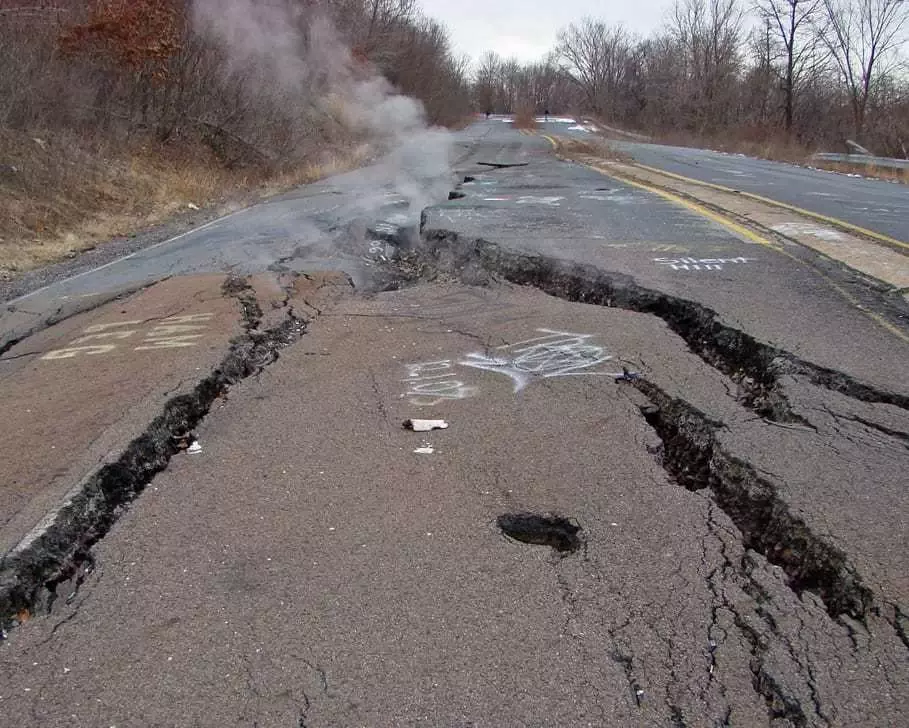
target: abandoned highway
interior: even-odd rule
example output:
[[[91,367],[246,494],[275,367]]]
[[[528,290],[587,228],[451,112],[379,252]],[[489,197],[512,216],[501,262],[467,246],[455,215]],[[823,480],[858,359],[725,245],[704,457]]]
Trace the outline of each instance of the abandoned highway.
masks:
[[[605,153],[582,123],[553,119],[530,131],[494,117],[455,134],[451,176],[407,179],[383,162],[309,186],[97,266],[48,272],[8,294],[0,312],[0,395],[4,404],[0,489],[0,723],[4,726],[707,726],[902,726],[909,712],[909,196],[902,186],[715,153],[622,142]]]

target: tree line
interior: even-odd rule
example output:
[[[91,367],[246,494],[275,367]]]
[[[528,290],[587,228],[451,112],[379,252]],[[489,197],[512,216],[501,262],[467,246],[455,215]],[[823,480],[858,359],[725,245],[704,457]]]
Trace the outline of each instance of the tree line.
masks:
[[[350,135],[344,96],[357,81],[384,75],[400,91],[422,100],[430,122],[442,124],[457,122],[469,106],[468,62],[453,54],[445,28],[423,14],[414,0],[1,0],[0,5],[0,127],[27,131],[58,130],[106,139],[143,137],[163,142],[189,138],[202,139],[229,162],[275,161],[305,156],[321,144]]]
[[[856,140],[879,153],[909,158],[909,69],[902,55],[909,31],[909,3],[905,0],[755,0],[747,6],[743,0],[676,0],[662,29],[645,38],[599,19],[586,18],[563,29],[552,52],[538,63],[521,64],[489,52],[480,59],[474,76],[473,97],[477,110],[510,113],[579,113],[653,134],[758,140],[777,136],[809,147],[842,145],[846,139]]]

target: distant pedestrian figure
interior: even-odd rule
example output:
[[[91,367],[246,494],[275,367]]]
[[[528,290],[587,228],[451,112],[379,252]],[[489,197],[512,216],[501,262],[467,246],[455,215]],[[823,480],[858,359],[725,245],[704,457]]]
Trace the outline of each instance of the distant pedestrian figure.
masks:
[[[486,113],[486,119],[489,120],[491,113],[488,109],[485,113]]]
[[[546,109],[544,113],[545,122],[549,123],[548,122],[549,115],[550,113],[548,109]]]

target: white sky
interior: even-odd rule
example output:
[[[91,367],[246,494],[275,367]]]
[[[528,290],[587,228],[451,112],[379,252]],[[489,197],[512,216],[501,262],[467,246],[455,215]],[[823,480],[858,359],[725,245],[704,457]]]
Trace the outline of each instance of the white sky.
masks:
[[[589,16],[615,24],[622,23],[629,29],[644,35],[661,26],[664,16],[672,4],[672,0],[615,0],[608,2],[593,0],[549,0],[545,2],[530,0],[420,0],[420,4],[427,15],[444,23],[449,32],[456,53],[469,55],[475,62],[485,50],[494,50],[505,58],[516,57],[522,62],[539,60],[554,46],[557,32],[568,24]]]

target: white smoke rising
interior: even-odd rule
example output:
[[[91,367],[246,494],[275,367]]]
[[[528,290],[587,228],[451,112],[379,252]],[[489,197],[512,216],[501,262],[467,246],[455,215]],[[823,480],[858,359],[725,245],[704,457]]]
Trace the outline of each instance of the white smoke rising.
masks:
[[[308,82],[308,69],[304,59],[303,38],[298,29],[302,14],[283,3],[259,2],[252,0],[195,0],[192,10],[193,23],[196,30],[219,43],[225,51],[229,69],[232,73],[266,79],[282,90],[302,90]]]
[[[356,63],[332,22],[326,15],[282,0],[194,0],[193,18],[196,29],[218,43],[227,56],[230,72],[286,103],[311,107],[313,114],[340,120],[349,130],[375,144],[382,158],[372,171],[373,183],[388,185],[407,200],[411,217],[449,190],[451,138],[447,130],[430,127],[420,101],[396,93],[386,79]],[[387,200],[387,190],[358,194],[358,204],[364,212],[375,209]]]

